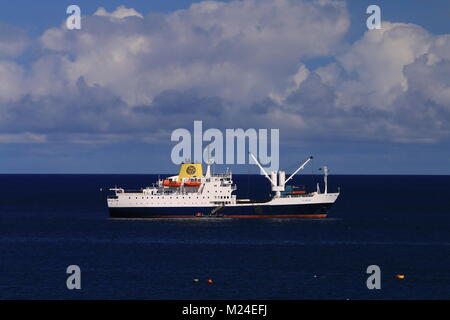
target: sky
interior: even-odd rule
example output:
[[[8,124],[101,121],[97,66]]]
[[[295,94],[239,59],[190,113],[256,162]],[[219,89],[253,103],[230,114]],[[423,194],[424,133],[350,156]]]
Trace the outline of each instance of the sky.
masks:
[[[204,1],[171,0],[139,1],[99,0],[80,1],[45,0],[41,1],[0,0],[0,173],[172,173],[178,170],[171,160],[171,151],[176,143],[171,140],[171,133],[178,128],[193,130],[194,120],[202,120],[204,129],[280,129],[280,168],[290,168],[309,155],[316,157],[308,173],[327,163],[334,174],[450,174],[450,1],[434,0],[272,0]],[[65,23],[67,6],[77,4],[82,12],[82,30],[67,30]],[[371,3],[381,7],[382,26],[381,30],[368,30],[366,9]],[[237,173],[259,173],[255,165],[233,165],[232,170]]]

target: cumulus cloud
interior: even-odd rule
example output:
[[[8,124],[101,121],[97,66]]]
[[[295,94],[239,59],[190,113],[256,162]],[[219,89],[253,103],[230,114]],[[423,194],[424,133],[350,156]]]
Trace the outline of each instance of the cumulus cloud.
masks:
[[[59,139],[82,142],[91,141],[95,142],[139,137],[148,142],[169,135],[170,130],[179,127],[189,127],[193,120],[204,120],[210,127],[270,127],[282,129],[282,137],[294,139],[316,139],[373,140],[407,142],[432,142],[448,138],[450,121],[450,35],[435,36],[418,25],[383,22],[383,29],[368,31],[355,43],[347,44],[344,39],[351,25],[345,1],[333,0],[310,1],[304,0],[244,0],[227,2],[206,1],[193,4],[187,9],[164,14],[146,14],[121,6],[110,13],[101,7],[91,16],[84,16],[81,31],[67,30],[64,25],[46,30],[38,40],[40,54],[27,68],[13,59],[27,49],[0,34],[0,134],[24,134],[20,139],[45,136],[44,142]],[[316,69],[308,67],[308,59],[325,57],[333,61]]]
[[[75,83],[82,75],[89,85],[97,84],[111,89],[130,106],[150,104],[155,96],[166,90],[183,90],[197,89],[228,100],[248,103],[265,97],[268,93],[283,90],[289,75],[294,75],[300,58],[333,54],[349,26],[349,19],[343,2],[323,1],[318,2],[281,0],[248,0],[225,3],[209,1],[193,4],[188,10],[181,10],[165,15],[149,15],[144,18],[134,10],[121,7],[111,14],[100,8],[96,15],[83,19],[83,30],[77,34],[62,27],[51,29],[45,32],[41,39],[43,48],[62,54],[71,55],[75,58],[64,65],[67,82]],[[112,17],[128,19],[108,19]]]
[[[29,40],[26,35],[24,31],[19,28],[0,22],[0,58],[8,58],[15,57],[23,53],[26,48],[29,44]]]
[[[13,62],[9,61],[0,61],[0,102],[6,102],[15,101],[20,99],[24,92],[23,85],[24,78],[24,73],[23,68],[19,65]]]
[[[450,74],[448,52],[444,48],[450,44],[448,36],[434,36],[419,26],[411,24],[391,23],[385,22],[382,30],[369,31],[358,41],[342,54],[337,56],[335,62],[320,68],[311,73],[297,90],[284,100],[287,111],[301,115],[311,124],[309,133],[318,134],[314,128],[329,128],[326,133],[332,132],[336,136],[345,136],[355,139],[384,140],[402,142],[432,142],[449,136],[450,121]]]
[[[349,100],[340,101],[340,105],[344,107],[351,107],[357,105],[368,104],[373,108],[382,109],[389,108],[398,95],[408,91],[408,80],[403,71],[405,66],[412,63],[419,57],[427,52],[432,41],[430,34],[420,27],[415,25],[395,24],[385,22],[381,30],[374,32],[367,32],[363,38],[355,43],[349,51],[337,58],[347,75],[354,72],[356,78],[346,81],[344,85],[348,93]]]
[[[136,17],[143,18],[143,16],[133,8],[127,8],[124,6],[119,6],[116,10],[110,13],[102,7],[99,8],[94,14],[94,16],[103,16],[121,19],[128,17]]]

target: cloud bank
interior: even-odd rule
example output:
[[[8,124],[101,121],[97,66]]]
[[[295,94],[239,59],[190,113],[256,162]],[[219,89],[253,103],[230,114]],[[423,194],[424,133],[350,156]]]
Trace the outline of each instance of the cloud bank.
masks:
[[[228,2],[207,1],[194,4],[187,9],[164,14],[144,13],[122,6],[111,13],[100,7],[92,16],[83,16],[81,31],[67,30],[65,24],[45,31],[39,39],[29,39],[25,36],[11,37],[8,28],[2,28],[0,34],[0,143],[43,142],[58,140],[80,143],[121,141],[132,138],[150,142],[169,141],[169,131],[179,127],[191,128],[193,120],[202,120],[210,127],[281,128],[281,138],[294,141],[319,139],[351,141],[382,141],[431,143],[448,139],[450,131],[450,35],[433,35],[418,25],[384,22],[381,30],[367,31],[356,43],[346,44],[345,37],[351,25],[345,1],[244,0]],[[308,67],[308,60],[316,58],[330,59],[329,63],[315,69]],[[25,64],[19,59],[26,50],[34,50],[32,61]]]

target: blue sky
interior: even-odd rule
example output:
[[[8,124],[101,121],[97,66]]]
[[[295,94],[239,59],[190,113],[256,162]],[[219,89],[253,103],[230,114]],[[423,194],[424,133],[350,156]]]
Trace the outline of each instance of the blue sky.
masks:
[[[288,167],[312,153],[316,158],[313,167],[328,164],[334,173],[351,174],[450,174],[450,1],[430,0],[359,1],[329,0],[328,6],[309,0],[288,1],[225,1],[220,5],[180,0],[152,1],[1,1],[0,17],[0,173],[161,173],[177,171],[170,159],[170,152],[175,143],[170,141],[170,131],[180,127],[192,129],[194,120],[203,120],[205,128],[280,128],[280,167]],[[365,10],[369,4],[377,4],[382,8],[383,31],[367,32]],[[69,4],[79,4],[83,14],[82,31],[67,31],[63,26]],[[235,172],[259,172],[252,166],[232,166]]]

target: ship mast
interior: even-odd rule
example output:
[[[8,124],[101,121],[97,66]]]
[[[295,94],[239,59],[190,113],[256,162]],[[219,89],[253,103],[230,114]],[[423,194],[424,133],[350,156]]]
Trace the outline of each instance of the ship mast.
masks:
[[[290,180],[310,162],[313,158],[312,155],[298,167],[294,172],[288,179],[284,180],[284,171],[283,171],[278,172],[279,174],[278,184],[277,181],[277,172],[273,172],[272,173],[270,178],[269,175],[265,169],[262,166],[255,156],[251,153],[249,153],[251,157],[255,162],[264,174],[267,179],[271,182],[273,192],[276,192],[276,197],[278,197],[282,194],[280,193],[285,190],[285,184]]]
[[[319,169],[322,170],[324,174],[324,193],[327,194],[328,192],[327,193],[328,185],[328,175],[329,171],[327,166],[325,166]]]
[[[210,159],[210,151],[209,144],[206,149],[207,155],[207,160],[205,161],[207,165],[207,170],[205,176],[205,178],[210,178],[211,176],[211,164],[215,163],[214,162],[214,159]]]

